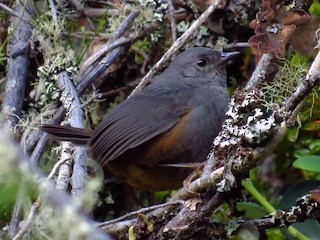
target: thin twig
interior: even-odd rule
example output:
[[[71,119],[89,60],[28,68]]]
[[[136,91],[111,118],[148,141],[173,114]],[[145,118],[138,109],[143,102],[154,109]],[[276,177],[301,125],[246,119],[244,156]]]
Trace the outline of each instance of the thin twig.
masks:
[[[81,95],[87,87],[91,85],[92,82],[100,76],[110,65],[114,63],[114,62],[123,52],[125,48],[122,45],[114,49],[103,59],[97,64],[89,67],[80,75],[78,75],[78,79],[79,81],[81,77],[81,80],[77,87],[77,92]],[[125,33],[131,26],[135,18],[139,15],[139,12],[140,11],[136,10],[131,13],[128,16],[122,23],[117,30],[114,35],[114,39],[118,39],[118,38],[122,37]],[[113,40],[113,39],[110,39],[108,43],[111,44]]]
[[[18,18],[19,19],[32,26],[32,27],[36,27],[35,26],[30,20],[31,19],[25,18],[21,16],[15,11],[13,10],[9,7],[2,3],[0,3],[0,8],[1,8],[11,15]]]
[[[58,171],[61,166],[62,165],[66,163],[66,162],[71,160],[71,158],[65,158],[61,159],[55,164],[47,178],[47,179],[51,179],[55,176],[53,175],[56,175]]]
[[[80,68],[81,72],[79,73],[80,75],[87,70],[89,66],[91,66],[100,59],[107,54],[107,53],[116,48],[130,42],[134,40],[137,36],[136,34],[132,34],[128,37],[122,37],[117,39],[113,42],[110,44],[108,43],[102,46],[87,59],[86,59],[84,63],[82,63]]]
[[[58,17],[57,10],[55,6],[55,4],[53,0],[49,0],[50,10],[51,8],[51,14],[54,22],[56,26],[55,26],[57,30],[58,28]]]
[[[180,204],[180,205],[184,204],[184,201],[178,200],[177,201],[173,201],[161,204],[154,205],[149,207],[147,207],[134,211],[133,211],[115,219],[114,219],[97,224],[98,227],[102,227],[108,225],[113,224],[115,223],[137,215],[146,213],[154,210],[172,205],[175,205]]]
[[[39,196],[36,201],[32,204],[28,217],[25,222],[24,225],[18,232],[14,237],[13,240],[18,240],[22,238],[30,229],[35,219],[36,215],[41,203],[41,199]]]
[[[172,38],[172,42],[175,42],[177,39],[177,29],[175,17],[174,13],[174,9],[175,11],[174,6],[172,0],[167,0],[168,5],[169,21],[170,19],[171,30]]]
[[[2,3],[0,3],[0,7],[8,13],[12,15],[13,16],[17,17],[17,18],[21,19],[21,16],[12,9],[6,5]]]
[[[170,59],[172,55],[176,53],[189,37],[203,24],[210,15],[218,6],[218,5],[222,3],[222,0],[219,0],[215,1],[207,8],[205,12],[203,12],[197,20],[193,22],[191,26],[177,39],[169,49],[162,57],[150,70],[141,81],[138,86],[134,89],[130,95],[131,96],[140,91],[150,82],[156,72]]]

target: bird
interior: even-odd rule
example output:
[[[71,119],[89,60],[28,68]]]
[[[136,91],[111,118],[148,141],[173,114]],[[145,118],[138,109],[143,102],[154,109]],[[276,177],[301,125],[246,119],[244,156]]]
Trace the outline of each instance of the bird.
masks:
[[[194,171],[191,164],[203,163],[209,153],[213,141],[221,129],[228,106],[230,96],[227,90],[227,75],[226,68],[228,60],[235,56],[239,52],[223,52],[204,47],[194,47],[185,50],[176,56],[169,65],[160,75],[156,76],[150,84],[142,90],[120,103],[107,114],[94,130],[75,128],[67,126],[44,124],[39,128],[52,135],[53,139],[88,145],[88,151],[92,158],[98,162],[102,167],[134,188],[152,191],[159,191],[178,188],[182,186],[183,181]]]

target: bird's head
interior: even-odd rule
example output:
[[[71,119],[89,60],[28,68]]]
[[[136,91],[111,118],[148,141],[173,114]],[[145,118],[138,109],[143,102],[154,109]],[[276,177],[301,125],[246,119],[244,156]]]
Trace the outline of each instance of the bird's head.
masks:
[[[176,56],[167,69],[171,72],[176,76],[182,76],[178,78],[185,82],[184,83],[190,86],[200,86],[204,85],[213,86],[219,85],[225,87],[226,87],[226,65],[228,60],[239,53],[237,52],[223,52],[217,51],[213,49],[202,47],[197,47],[193,48],[190,48]]]

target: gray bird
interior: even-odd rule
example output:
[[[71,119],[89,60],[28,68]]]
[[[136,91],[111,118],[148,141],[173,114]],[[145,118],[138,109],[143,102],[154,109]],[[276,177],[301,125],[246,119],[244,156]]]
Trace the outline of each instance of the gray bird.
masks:
[[[212,49],[201,47],[188,49],[176,56],[164,72],[155,78],[153,82],[139,93],[125,100],[113,109],[94,130],[90,130],[54,125],[43,125],[41,129],[55,136],[56,139],[70,141],[79,144],[88,144],[91,157],[99,162],[103,168],[121,178],[131,186],[143,189],[155,191],[181,187],[183,180],[193,171],[185,165],[202,162],[205,160],[215,136],[219,133],[226,113],[229,99],[226,80],[226,61],[238,52],[224,53]]]

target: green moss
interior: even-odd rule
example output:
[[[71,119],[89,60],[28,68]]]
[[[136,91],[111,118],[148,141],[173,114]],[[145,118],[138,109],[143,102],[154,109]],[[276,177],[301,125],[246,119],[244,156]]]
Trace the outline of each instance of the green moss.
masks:
[[[280,69],[272,82],[266,82],[261,88],[263,92],[265,97],[264,102],[264,106],[268,108],[268,109],[273,108],[274,104],[280,104],[290,97],[296,88],[299,82],[305,75],[307,71],[307,66],[306,61],[295,55],[290,60],[282,59],[281,61],[281,65]]]

